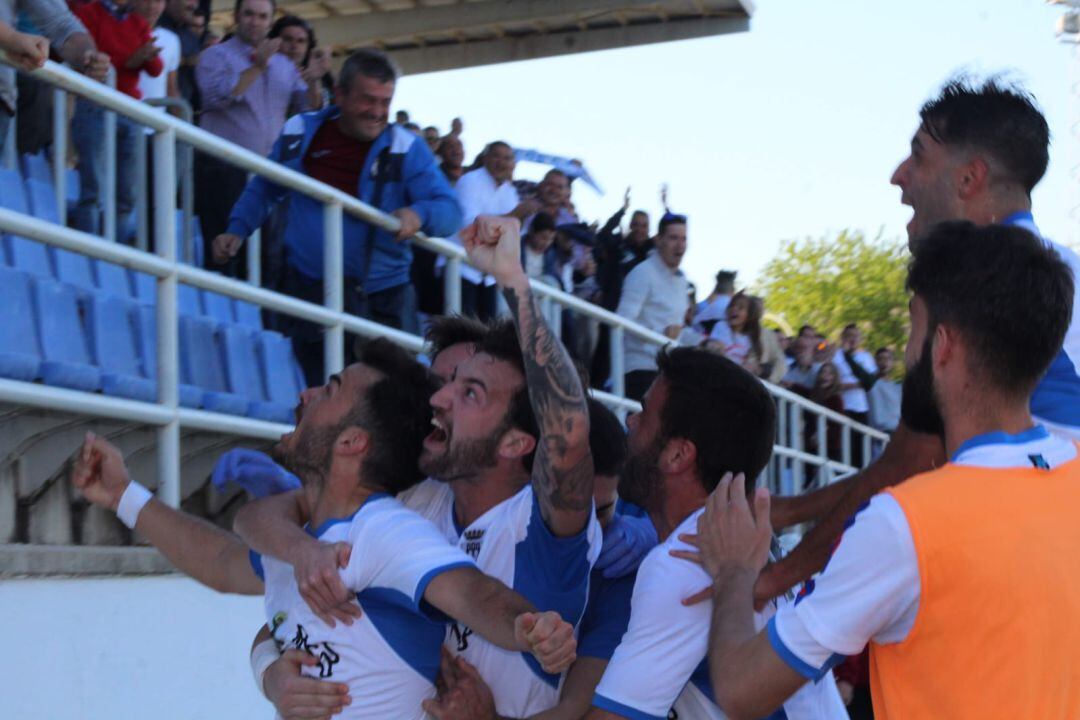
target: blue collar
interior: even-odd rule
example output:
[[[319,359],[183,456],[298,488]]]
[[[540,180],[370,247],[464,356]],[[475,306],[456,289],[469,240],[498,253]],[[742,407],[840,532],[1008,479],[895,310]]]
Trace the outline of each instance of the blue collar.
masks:
[[[337,524],[342,523],[351,522],[360,510],[371,501],[385,497],[391,497],[390,493],[381,492],[369,495],[359,507],[348,516],[339,518],[330,518],[320,524],[319,528],[311,529],[310,524],[305,524],[304,529],[310,535],[316,538],[320,537],[331,527]]]
[[[958,461],[963,454],[979,447],[991,445],[1018,445],[1045,439],[1051,437],[1045,427],[1041,425],[1036,425],[1031,428],[1015,435],[1011,435],[1002,431],[991,432],[975,436],[965,441],[954,453],[950,461],[954,463]]]
[[[999,224],[1004,225],[1017,225],[1022,224],[1025,222],[1034,224],[1034,219],[1031,211],[1017,211],[1002,219]]]

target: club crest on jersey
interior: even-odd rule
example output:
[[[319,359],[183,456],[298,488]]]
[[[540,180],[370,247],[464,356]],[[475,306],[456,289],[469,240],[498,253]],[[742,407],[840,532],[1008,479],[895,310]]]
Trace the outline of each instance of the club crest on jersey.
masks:
[[[456,643],[457,652],[464,652],[469,646],[469,638],[473,631],[468,627],[457,622],[452,622],[449,626],[449,631],[450,636]]]
[[[465,531],[463,536],[464,542],[464,551],[475,560],[477,559],[481,549],[481,545],[485,530],[481,529],[471,529]]]
[[[328,678],[333,676],[333,667],[340,661],[340,656],[331,646],[328,642],[316,643],[310,643],[308,634],[301,624],[297,624],[296,634],[290,642],[294,648],[302,650],[318,659],[319,678]]]

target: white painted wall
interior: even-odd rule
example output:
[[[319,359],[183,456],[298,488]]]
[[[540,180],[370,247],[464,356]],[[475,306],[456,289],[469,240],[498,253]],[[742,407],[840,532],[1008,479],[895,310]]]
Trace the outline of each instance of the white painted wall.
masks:
[[[190,720],[206,718],[238,720],[272,720],[273,708],[255,689],[248,660],[251,639],[264,620],[261,597],[223,596],[179,575],[135,578],[0,580],[0,614],[5,640],[0,659],[0,717],[14,720]]]

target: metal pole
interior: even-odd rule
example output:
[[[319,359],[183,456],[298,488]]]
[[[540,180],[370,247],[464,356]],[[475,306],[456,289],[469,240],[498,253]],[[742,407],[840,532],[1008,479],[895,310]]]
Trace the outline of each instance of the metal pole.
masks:
[[[862,456],[862,467],[864,468],[870,463],[871,455],[871,439],[869,435],[865,433],[861,433],[861,438],[863,451]]]
[[[6,169],[11,170],[18,170],[17,139],[17,128],[18,120],[17,113],[10,118],[7,135],[2,149],[3,153],[3,164]]]
[[[444,287],[444,314],[459,314],[461,310],[461,259],[454,257],[448,257],[443,273]]]
[[[612,327],[610,333],[610,375],[612,394],[621,397],[625,397],[624,344],[624,329],[620,327]]]
[[[67,95],[62,89],[53,89],[53,178],[59,224],[66,225],[67,221],[67,208],[66,185],[68,128],[67,113]]]
[[[193,178],[194,158],[194,149],[189,143],[182,143],[180,156],[181,170],[181,191],[183,218],[184,261],[190,264],[194,264],[196,259],[194,244],[194,182]],[[185,120],[190,122],[191,110],[190,106],[185,102],[186,109]]]
[[[178,411],[178,394],[179,372],[176,257],[175,212],[176,185],[175,176],[175,136],[172,130],[158,131],[153,137],[154,169],[154,223],[159,235],[156,245],[157,254],[164,260],[172,264],[173,272],[159,279],[157,286],[158,402],[171,411],[172,419],[157,430],[158,452],[159,499],[170,507],[178,507],[181,499],[179,464],[180,460],[180,425]]]
[[[116,241],[116,190],[117,170],[116,166],[117,144],[117,118],[116,113],[107,109],[104,114],[103,130],[104,138],[105,174],[103,186],[99,188],[99,196],[103,213],[103,237],[112,241]],[[110,67],[107,79],[109,87],[115,89],[116,84],[115,71]]]
[[[148,137],[140,129],[136,132],[135,149],[136,177],[136,193],[135,204],[136,224],[136,247],[141,250],[147,251],[149,247],[149,215],[150,211],[147,187],[147,145]]]
[[[804,426],[803,407],[798,404],[793,404],[792,407],[794,414],[791,422],[793,433],[793,449],[799,451],[803,451],[803,432]],[[805,491],[805,462],[800,458],[796,458],[793,463],[793,472],[794,494],[799,495]]]
[[[850,467],[852,463],[851,458],[851,425],[847,423],[843,423],[841,426],[842,452],[841,456],[843,464]]]
[[[256,228],[248,240],[247,245],[247,264],[248,282],[253,285],[257,286],[261,286],[261,228]]]
[[[339,313],[343,311],[343,230],[342,207],[339,203],[325,203],[324,208],[324,304],[329,310]],[[331,375],[340,371],[344,365],[344,326],[339,322],[327,328],[325,332],[324,351],[324,372],[327,379]]]

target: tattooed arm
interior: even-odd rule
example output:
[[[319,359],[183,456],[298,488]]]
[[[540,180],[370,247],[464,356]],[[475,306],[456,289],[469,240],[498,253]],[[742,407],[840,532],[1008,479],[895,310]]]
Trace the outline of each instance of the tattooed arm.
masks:
[[[589,419],[584,390],[567,351],[545,322],[536,297],[532,291],[520,261],[520,224],[513,218],[483,216],[460,232],[471,263],[479,269],[495,277],[502,289],[514,320],[522,350],[529,397],[540,430],[532,473],[532,483],[546,524],[556,536],[570,536],[581,532],[590,517],[593,488],[593,464],[589,446]]]

